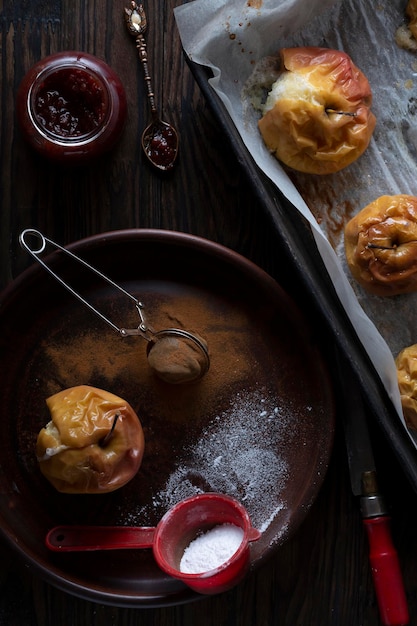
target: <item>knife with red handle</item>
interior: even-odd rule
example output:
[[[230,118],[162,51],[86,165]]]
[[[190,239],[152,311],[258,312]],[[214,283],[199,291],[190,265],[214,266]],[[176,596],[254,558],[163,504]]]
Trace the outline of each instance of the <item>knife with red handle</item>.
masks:
[[[398,556],[391,537],[390,520],[385,502],[378,488],[375,464],[368,428],[362,393],[348,365],[339,368],[343,399],[343,419],[352,490],[355,496],[360,497],[360,508],[369,544],[369,556],[375,591],[382,623],[386,626],[405,626],[409,624],[409,615],[406,596]]]

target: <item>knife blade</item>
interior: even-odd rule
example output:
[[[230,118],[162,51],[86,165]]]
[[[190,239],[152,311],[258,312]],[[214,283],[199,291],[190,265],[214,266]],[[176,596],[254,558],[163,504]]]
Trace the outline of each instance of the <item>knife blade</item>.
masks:
[[[388,510],[383,495],[379,492],[374,456],[367,421],[367,413],[361,390],[348,363],[342,363],[339,355],[339,375],[341,388],[343,423],[352,491],[355,496],[359,497],[361,513],[369,544],[369,556],[374,586],[382,623],[386,626],[405,626],[410,623],[406,596],[397,552],[392,540]]]

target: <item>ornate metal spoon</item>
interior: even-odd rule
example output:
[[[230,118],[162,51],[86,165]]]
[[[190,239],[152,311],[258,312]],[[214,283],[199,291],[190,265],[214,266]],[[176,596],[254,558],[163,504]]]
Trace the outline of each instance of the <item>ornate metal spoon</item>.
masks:
[[[147,20],[143,5],[141,2],[132,1],[129,8],[125,8],[125,18],[128,31],[135,38],[140,60],[142,64],[144,72],[144,76],[147,88],[147,93],[151,107],[152,119],[151,123],[144,129],[142,136],[142,147],[147,157],[152,164],[159,169],[165,171],[172,169],[177,158],[178,152],[178,135],[176,129],[171,125],[161,120],[159,116],[155,102],[155,97],[148,68],[148,62],[146,44],[144,34],[147,28]]]

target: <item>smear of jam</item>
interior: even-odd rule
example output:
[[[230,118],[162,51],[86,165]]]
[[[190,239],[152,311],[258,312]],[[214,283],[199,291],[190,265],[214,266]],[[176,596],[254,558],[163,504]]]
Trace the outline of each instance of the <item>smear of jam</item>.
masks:
[[[175,158],[177,149],[177,141],[175,132],[171,128],[161,127],[146,141],[145,150],[148,157],[151,161],[160,167],[167,167],[171,165]]]
[[[103,122],[105,115],[105,96],[103,86],[96,80],[94,76],[82,69],[62,68],[48,75],[38,89],[34,106],[35,114],[40,125],[53,134],[65,138],[74,138],[91,133]]]

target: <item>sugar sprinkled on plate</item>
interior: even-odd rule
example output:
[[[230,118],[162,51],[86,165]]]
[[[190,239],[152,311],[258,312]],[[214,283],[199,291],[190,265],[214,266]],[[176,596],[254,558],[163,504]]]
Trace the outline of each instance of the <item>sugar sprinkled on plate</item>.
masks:
[[[266,390],[257,389],[238,393],[232,398],[228,409],[213,417],[198,439],[187,447],[183,459],[179,457],[177,466],[168,477],[164,487],[153,496],[153,510],[164,512],[183,499],[196,494],[211,491],[226,493],[242,502],[248,511],[254,526],[263,532],[286,509],[282,494],[288,480],[288,462],[284,451],[293,434],[293,429],[289,428],[292,417],[292,407],[283,405],[275,396]],[[141,522],[146,511],[141,511]]]

